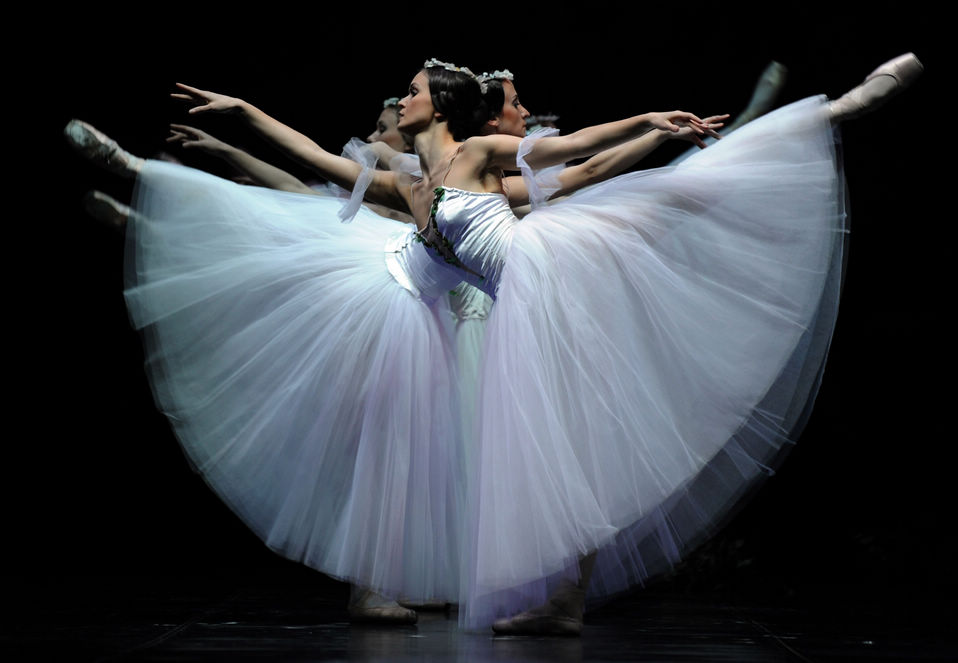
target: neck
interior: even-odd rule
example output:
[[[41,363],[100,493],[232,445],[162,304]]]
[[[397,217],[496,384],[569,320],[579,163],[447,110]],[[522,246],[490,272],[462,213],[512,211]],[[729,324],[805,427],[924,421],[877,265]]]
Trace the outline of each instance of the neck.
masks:
[[[433,123],[430,127],[415,136],[415,145],[420,161],[424,178],[428,179],[437,174],[434,170],[444,169],[449,165],[445,162],[451,151],[457,148],[459,143],[453,139],[445,124],[445,123]]]

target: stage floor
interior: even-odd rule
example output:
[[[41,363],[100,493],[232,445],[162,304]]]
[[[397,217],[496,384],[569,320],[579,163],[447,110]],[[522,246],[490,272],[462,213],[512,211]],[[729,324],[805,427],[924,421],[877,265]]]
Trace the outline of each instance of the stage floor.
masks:
[[[392,628],[349,625],[345,614],[346,586],[317,576],[256,575],[242,578],[233,573],[214,578],[168,577],[119,577],[49,578],[32,583],[23,578],[6,578],[5,617],[0,649],[4,660],[113,661],[398,661],[546,661],[553,663],[580,661],[942,661],[958,659],[958,638],[948,626],[947,614],[928,605],[860,598],[843,588],[815,592],[816,601],[742,599],[677,591],[666,586],[636,592],[588,614],[582,638],[496,637],[489,633],[464,633],[457,628],[456,613],[421,613],[418,625]]]

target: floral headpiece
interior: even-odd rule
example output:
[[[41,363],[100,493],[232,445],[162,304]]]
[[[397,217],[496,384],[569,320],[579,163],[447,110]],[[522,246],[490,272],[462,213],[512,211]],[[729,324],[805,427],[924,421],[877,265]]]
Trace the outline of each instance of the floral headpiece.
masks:
[[[514,81],[514,74],[507,69],[503,70],[496,70],[491,73],[484,72],[476,78],[481,84],[491,80],[503,80]]]
[[[400,99],[399,97],[391,97],[383,100],[383,109],[388,108],[393,106],[397,106]]]
[[[424,63],[423,68],[440,67],[450,71],[463,73],[477,81],[479,83],[482,93],[486,93],[486,84],[469,69],[466,67],[459,67],[451,63],[443,62],[433,58],[431,58]]]

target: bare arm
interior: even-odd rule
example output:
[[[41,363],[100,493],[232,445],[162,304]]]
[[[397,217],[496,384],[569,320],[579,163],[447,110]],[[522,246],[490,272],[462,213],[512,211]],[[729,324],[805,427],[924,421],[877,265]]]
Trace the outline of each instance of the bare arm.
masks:
[[[675,132],[656,129],[632,140],[594,155],[583,163],[562,169],[558,176],[559,189],[550,197],[567,195],[586,186],[612,178],[634,165],[663,143],[671,139],[691,141],[703,149],[706,145],[695,131],[688,125]],[[517,176],[503,178],[503,185],[512,207],[516,208],[529,202],[529,193],[524,178]],[[723,126],[722,122],[728,115],[706,117],[703,121],[711,127],[711,132]]]
[[[225,112],[238,114],[255,131],[286,154],[310,168],[325,178],[343,187],[352,190],[364,167],[351,160],[328,152],[306,136],[271,117],[251,104],[240,99],[202,90],[178,83],[177,87],[183,92],[170,95],[193,105],[188,112],[192,114],[207,112]],[[400,192],[395,174],[388,171],[375,171],[365,197],[377,203],[403,211],[408,210],[407,200]]]
[[[293,175],[253,156],[206,133],[195,128],[184,125],[171,124],[171,135],[166,142],[180,144],[185,149],[198,149],[222,159],[252,179],[256,184],[266,187],[290,192],[316,194],[313,190]]]
[[[676,132],[657,129],[617,146],[598,153],[583,163],[563,169],[558,177],[561,187],[555,195],[564,195],[589,185],[609,179],[619,174],[636,164],[665,142],[672,139],[688,140],[703,149],[707,146],[692,126],[683,126]],[[709,128],[708,134],[719,138],[715,130],[723,126],[723,120],[727,119],[728,115],[706,117],[703,121]]]
[[[686,126],[699,135],[714,135],[714,130],[702,120],[693,114],[681,111],[673,111],[666,113],[648,113],[617,121],[588,127],[567,136],[553,136],[540,139],[526,157],[526,162],[532,167],[537,169],[583,157],[590,156],[640,136],[653,129],[676,133]],[[475,147],[485,152],[487,167],[514,168],[520,138],[502,135],[468,139],[477,143]]]

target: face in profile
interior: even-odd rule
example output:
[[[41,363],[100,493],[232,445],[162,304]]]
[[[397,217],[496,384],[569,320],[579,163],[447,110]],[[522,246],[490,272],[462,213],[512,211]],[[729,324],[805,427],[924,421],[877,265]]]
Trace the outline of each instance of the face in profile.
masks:
[[[377,142],[383,142],[393,149],[399,152],[403,152],[407,150],[407,142],[403,135],[398,129],[399,113],[398,107],[392,106],[384,108],[376,122],[376,128],[365,140],[370,143]]]
[[[508,80],[502,80],[504,103],[498,122],[496,133],[524,137],[526,133],[526,119],[531,115],[520,102],[513,82]]]
[[[427,74],[421,70],[411,81],[408,94],[398,102],[399,112],[399,119],[397,129],[412,136],[424,129],[432,120],[434,116],[434,110],[431,99]]]

